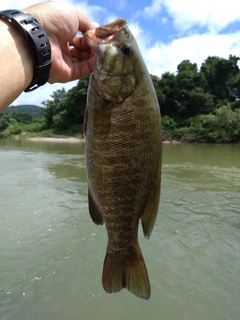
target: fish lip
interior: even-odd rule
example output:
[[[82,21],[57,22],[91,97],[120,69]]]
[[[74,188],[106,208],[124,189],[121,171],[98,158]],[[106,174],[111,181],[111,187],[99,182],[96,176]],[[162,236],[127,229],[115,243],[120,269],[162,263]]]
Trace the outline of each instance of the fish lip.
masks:
[[[91,49],[94,54],[97,55],[98,51],[98,47],[102,44],[106,44],[110,42],[111,41],[112,43],[116,39],[118,34],[117,33],[107,36],[109,37],[103,38],[98,38],[94,32],[94,29],[91,29],[84,33],[84,35],[83,35],[86,42],[87,42]]]
[[[96,37],[101,39],[105,39],[120,32],[125,26],[127,23],[127,22],[124,18],[120,18],[112,22],[101,27],[101,26],[96,28],[95,31]]]
[[[103,26],[88,30],[84,33],[83,32],[83,37],[90,47],[94,54],[97,54],[97,49],[100,44],[105,44],[110,42],[114,42],[114,41],[117,37],[119,32],[124,28],[127,23],[127,21],[123,18],[119,18],[113,22],[105,25]]]

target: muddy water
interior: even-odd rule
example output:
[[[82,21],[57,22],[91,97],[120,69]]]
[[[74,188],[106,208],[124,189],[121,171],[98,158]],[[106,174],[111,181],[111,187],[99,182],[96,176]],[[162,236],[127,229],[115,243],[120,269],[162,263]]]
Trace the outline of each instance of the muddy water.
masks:
[[[156,225],[150,239],[146,240],[139,231],[140,242],[149,273],[152,289],[150,301],[144,301],[123,290],[117,294],[107,295],[102,288],[101,281],[102,265],[105,253],[106,241],[106,234],[104,226],[94,226],[88,214],[84,148],[84,143],[71,144],[13,141],[0,141],[0,320],[56,320],[98,319],[111,320],[136,319],[191,320],[203,320],[240,319],[240,145],[164,145],[162,194],[160,209]]]

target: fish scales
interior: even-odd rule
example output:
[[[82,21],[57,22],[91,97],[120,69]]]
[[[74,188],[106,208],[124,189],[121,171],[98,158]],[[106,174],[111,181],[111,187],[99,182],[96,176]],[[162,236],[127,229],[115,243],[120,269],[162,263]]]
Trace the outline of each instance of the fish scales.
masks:
[[[106,256],[104,262],[102,281],[104,289],[110,293],[126,288],[140,298],[146,299],[150,298],[150,285],[147,271],[138,241],[138,230],[139,220],[141,220],[145,237],[149,238],[157,215],[160,195],[161,171],[161,141],[160,110],[153,85],[134,38],[128,28],[124,19],[118,19],[112,23],[87,32],[84,37],[96,55],[96,61],[94,71],[89,85],[88,98],[84,124],[84,130],[86,141],[86,163],[89,192],[89,209],[91,217],[96,224],[101,224],[105,223],[108,236],[108,242]]]

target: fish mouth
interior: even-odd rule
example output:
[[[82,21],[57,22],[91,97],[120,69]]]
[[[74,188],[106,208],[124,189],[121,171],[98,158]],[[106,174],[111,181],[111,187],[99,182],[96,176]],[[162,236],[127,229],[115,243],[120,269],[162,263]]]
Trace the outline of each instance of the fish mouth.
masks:
[[[120,18],[106,25],[101,27],[97,27],[95,31],[96,36],[101,39],[105,39],[117,33],[122,30],[127,23],[127,22],[124,18]]]
[[[89,30],[84,33],[83,36],[85,40],[88,44],[92,50],[94,54],[97,54],[97,48],[99,44],[104,44],[114,40],[117,36],[117,35],[124,27],[127,23],[127,22],[124,18],[120,18],[110,23],[103,26],[92,29]]]

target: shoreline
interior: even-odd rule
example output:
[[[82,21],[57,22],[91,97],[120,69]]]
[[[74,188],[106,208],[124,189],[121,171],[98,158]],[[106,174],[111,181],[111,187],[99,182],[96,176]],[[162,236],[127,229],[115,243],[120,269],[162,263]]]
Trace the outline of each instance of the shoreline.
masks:
[[[43,137],[39,136],[31,137],[21,137],[17,135],[16,136],[12,136],[11,139],[17,140],[21,140],[39,142],[52,142],[77,143],[84,143],[86,139],[82,138],[77,138],[72,136],[56,135],[55,135],[51,137]],[[162,143],[165,144],[178,144],[182,142],[175,140],[174,140],[163,140]]]
[[[46,137],[37,136],[31,137],[22,137],[18,135],[16,135],[8,138],[15,140],[21,140],[39,142],[63,142],[72,143],[85,142],[85,139],[83,138],[79,138],[71,136],[57,135]]]
[[[85,140],[84,138],[68,137],[29,137],[23,139],[28,141],[45,142],[63,142],[74,143],[81,142],[81,143],[85,142]],[[167,140],[162,141],[163,144],[179,144],[180,142],[181,141],[171,140],[173,141]]]
[[[27,141],[44,142],[63,142],[72,143],[85,142],[85,139],[82,139],[74,137],[58,137],[54,136],[56,137],[28,137],[23,139]]]

